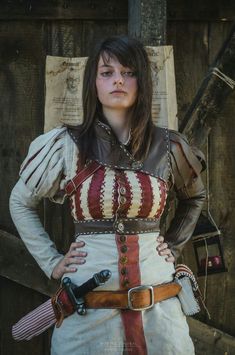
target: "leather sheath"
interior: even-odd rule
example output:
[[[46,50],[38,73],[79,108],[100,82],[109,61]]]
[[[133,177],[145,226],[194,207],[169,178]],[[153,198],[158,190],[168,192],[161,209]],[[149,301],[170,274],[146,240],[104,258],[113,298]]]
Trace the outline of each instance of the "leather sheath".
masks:
[[[116,169],[139,171],[161,179],[166,182],[169,190],[174,190],[178,203],[175,213],[175,216],[164,236],[176,258],[179,256],[185,243],[190,239],[203,206],[206,195],[204,186],[202,182],[200,174],[206,167],[204,156],[202,152],[196,148],[190,146],[186,138],[178,132],[159,127],[154,127],[150,147],[147,158],[143,162],[137,161],[128,150],[126,146],[118,141],[110,126],[98,120],[94,123],[95,136],[89,154],[88,158],[95,161],[104,166]],[[146,232],[150,232],[159,230],[160,221],[155,219],[155,221],[147,219],[135,219],[127,221],[121,219],[115,220],[109,220],[76,223],[76,234],[102,233],[107,228],[108,233],[132,234],[131,231],[135,233]],[[78,142],[79,136],[79,126],[72,128],[70,125],[68,132],[75,143],[79,146]]]

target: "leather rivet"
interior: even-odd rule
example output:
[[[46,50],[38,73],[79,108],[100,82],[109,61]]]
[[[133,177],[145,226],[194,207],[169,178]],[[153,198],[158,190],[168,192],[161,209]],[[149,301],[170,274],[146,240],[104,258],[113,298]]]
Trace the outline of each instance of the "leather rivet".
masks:
[[[121,264],[126,264],[128,260],[129,259],[125,256],[121,256],[120,261]]]
[[[122,283],[123,288],[124,287],[126,287],[130,284],[129,280],[125,279]]]
[[[125,235],[121,235],[119,238],[120,242],[124,243],[125,241],[126,243],[127,237]]]
[[[124,275],[128,274],[127,273],[127,268],[125,267],[124,266],[121,270],[121,274]]]
[[[127,251],[127,246],[126,245],[122,245],[121,247],[121,251],[122,253],[126,253]]]
[[[117,225],[118,231],[119,229],[122,233],[124,230],[124,224],[121,222],[120,221]]]
[[[136,169],[141,168],[142,164],[136,161],[134,161],[134,163],[133,161],[131,165],[133,169]]]

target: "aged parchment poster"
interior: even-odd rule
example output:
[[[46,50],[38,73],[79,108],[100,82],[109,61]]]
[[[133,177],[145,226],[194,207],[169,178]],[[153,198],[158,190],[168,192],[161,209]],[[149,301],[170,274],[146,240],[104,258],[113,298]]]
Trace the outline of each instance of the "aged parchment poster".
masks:
[[[145,47],[146,51],[147,51],[151,66],[153,86],[152,113],[153,120],[155,124],[162,127],[166,127],[177,130],[178,129],[177,110],[176,90],[175,81],[174,61],[173,52],[173,46],[160,46],[158,47]]]
[[[51,56],[47,56],[46,61],[46,89],[45,112],[44,132],[46,132],[55,127],[64,123],[75,125],[82,122],[82,117],[83,113],[82,106],[82,86],[84,70],[87,58],[86,57],[76,58],[70,58]]]
[[[45,112],[45,121],[44,128],[45,132],[63,123],[67,123],[72,125],[76,125],[82,122],[83,117],[82,102],[82,83],[84,70],[87,58],[83,57],[79,58],[69,58],[63,57],[47,56],[46,63],[46,89]],[[173,50],[173,46],[161,46],[157,47],[145,47],[149,56],[152,71],[153,87],[153,99],[152,112],[154,124],[164,127],[168,127],[173,129],[177,129],[177,110],[174,67]]]

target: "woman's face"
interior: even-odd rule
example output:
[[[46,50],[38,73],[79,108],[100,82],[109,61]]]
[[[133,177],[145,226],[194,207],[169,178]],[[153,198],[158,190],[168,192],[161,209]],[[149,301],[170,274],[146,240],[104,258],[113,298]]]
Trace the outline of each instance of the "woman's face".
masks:
[[[137,83],[137,79],[134,71],[127,67],[123,67],[117,59],[110,57],[108,62],[104,63],[103,59],[101,56],[98,63],[97,75],[96,80],[97,96],[103,107],[103,109],[107,108],[120,110],[121,109],[127,110],[134,105],[137,97],[137,92],[138,88]]]

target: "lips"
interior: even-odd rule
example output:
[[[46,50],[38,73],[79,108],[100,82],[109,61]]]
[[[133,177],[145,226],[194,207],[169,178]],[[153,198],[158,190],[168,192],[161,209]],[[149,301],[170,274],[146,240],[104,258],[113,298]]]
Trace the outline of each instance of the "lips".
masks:
[[[110,93],[111,94],[117,93],[118,95],[118,93],[123,94],[127,94],[127,92],[120,90],[115,90]]]

